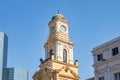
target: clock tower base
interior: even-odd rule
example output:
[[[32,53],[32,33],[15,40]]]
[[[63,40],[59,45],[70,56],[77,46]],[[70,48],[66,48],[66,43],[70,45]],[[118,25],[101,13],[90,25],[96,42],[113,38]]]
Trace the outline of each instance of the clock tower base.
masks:
[[[41,65],[39,66],[40,68],[40,70],[36,72],[35,73],[33,77],[33,80],[79,80],[78,71],[78,62],[76,61],[75,60],[74,64],[70,64],[55,60],[54,59],[54,55],[51,55],[51,58],[47,60],[41,61]]]

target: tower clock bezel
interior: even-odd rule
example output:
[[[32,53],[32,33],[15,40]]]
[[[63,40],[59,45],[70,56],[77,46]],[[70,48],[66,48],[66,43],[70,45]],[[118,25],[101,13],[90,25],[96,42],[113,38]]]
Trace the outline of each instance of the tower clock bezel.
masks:
[[[60,30],[62,32],[66,32],[66,27],[63,25],[61,25]]]
[[[50,32],[51,34],[55,32],[55,26],[52,26],[50,30]]]

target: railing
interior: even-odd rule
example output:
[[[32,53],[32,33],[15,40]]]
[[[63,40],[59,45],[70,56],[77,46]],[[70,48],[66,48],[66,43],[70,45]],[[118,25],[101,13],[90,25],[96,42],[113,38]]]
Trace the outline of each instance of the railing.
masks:
[[[51,57],[44,60],[41,58],[40,60],[41,64],[42,64],[48,61],[49,60],[54,60],[54,55],[53,54],[50,56]],[[75,60],[75,62],[73,64],[77,66],[78,66],[78,60]],[[66,61],[65,63],[67,63]],[[63,60],[63,62],[64,62],[64,61]]]
[[[40,60],[41,64],[42,64],[48,61],[49,60],[51,60],[51,58],[48,58],[44,60]]]

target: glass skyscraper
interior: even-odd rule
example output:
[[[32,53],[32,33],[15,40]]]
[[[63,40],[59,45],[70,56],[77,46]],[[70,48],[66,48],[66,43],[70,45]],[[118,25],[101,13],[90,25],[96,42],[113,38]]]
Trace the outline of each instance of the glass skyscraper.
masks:
[[[4,79],[2,80],[28,80],[28,71],[26,70],[21,69],[17,68],[4,68]]]
[[[4,80],[2,79],[3,77],[3,68],[7,68],[7,52],[8,42],[8,38],[5,33],[1,32],[0,33],[0,80]]]
[[[0,80],[28,80],[28,71],[26,70],[21,69],[17,68],[7,68],[7,59],[8,45],[8,39],[7,35],[3,32],[0,32]]]

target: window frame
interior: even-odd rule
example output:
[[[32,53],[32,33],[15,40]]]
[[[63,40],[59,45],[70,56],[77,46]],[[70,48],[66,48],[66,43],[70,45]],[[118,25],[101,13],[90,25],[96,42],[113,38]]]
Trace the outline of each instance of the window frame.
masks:
[[[119,54],[119,48],[118,47],[114,47],[113,49],[112,47],[112,56],[114,56],[118,54]]]
[[[67,50],[65,49],[63,49],[63,62],[67,63]]]
[[[103,54],[101,53],[102,54],[98,54],[97,57],[97,61],[101,61],[103,58]]]
[[[99,76],[98,80],[105,80],[104,77],[104,76],[100,77]]]
[[[114,73],[113,76],[114,79],[112,80],[120,80],[120,72],[116,72],[118,73]]]

